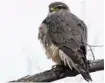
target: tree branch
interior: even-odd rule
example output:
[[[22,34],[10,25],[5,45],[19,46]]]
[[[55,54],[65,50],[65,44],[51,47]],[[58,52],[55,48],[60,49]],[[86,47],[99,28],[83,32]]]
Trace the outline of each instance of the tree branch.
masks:
[[[54,68],[53,68],[50,70],[48,70],[44,72],[30,76],[29,75],[15,81],[10,81],[13,82],[51,82],[62,78],[69,77],[67,76],[71,77],[75,76],[79,74],[76,70],[72,69],[74,70],[71,70],[63,66],[58,66]],[[99,60],[91,61],[93,60],[89,61],[89,67],[90,65],[89,70],[91,72],[96,72],[94,71],[104,70],[104,61],[105,60],[101,59]]]

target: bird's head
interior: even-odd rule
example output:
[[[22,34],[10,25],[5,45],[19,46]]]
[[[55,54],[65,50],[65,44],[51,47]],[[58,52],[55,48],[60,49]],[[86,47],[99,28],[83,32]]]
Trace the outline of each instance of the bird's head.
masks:
[[[49,12],[52,13],[53,12],[57,12],[61,10],[69,10],[68,6],[64,3],[60,2],[53,2],[55,3],[51,3],[49,6]]]

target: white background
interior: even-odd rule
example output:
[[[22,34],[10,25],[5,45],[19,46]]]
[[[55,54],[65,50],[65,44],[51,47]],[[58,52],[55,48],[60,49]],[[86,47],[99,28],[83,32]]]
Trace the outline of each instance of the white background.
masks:
[[[104,37],[104,18],[103,20],[104,14],[104,5],[103,1],[105,0],[0,0],[0,83],[3,83],[11,80],[15,80],[24,76],[29,75],[30,75],[50,69],[51,67],[54,63],[50,60],[47,59],[44,53],[44,51],[37,37],[38,31],[38,29],[43,19],[47,16],[48,12],[48,5],[52,2],[56,1],[60,1],[64,2],[69,6],[72,13],[73,13],[83,20],[85,20],[84,21],[88,27],[88,43],[91,45],[103,45]],[[92,73],[91,74],[94,83],[99,82],[104,82],[104,76],[103,71],[100,71]],[[55,81],[56,82],[81,82],[86,82],[82,77],[81,75],[77,75],[79,76],[65,78],[61,80]],[[96,59],[104,58],[103,47],[99,48],[93,48],[93,49]],[[90,50],[89,52],[88,50],[88,55],[87,55],[89,59],[92,59]]]

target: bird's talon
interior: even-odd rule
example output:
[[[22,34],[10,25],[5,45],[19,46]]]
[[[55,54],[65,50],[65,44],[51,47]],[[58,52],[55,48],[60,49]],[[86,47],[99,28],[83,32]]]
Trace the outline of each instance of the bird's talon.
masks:
[[[52,69],[63,67],[64,68],[66,66],[62,65],[54,65],[53,64]]]

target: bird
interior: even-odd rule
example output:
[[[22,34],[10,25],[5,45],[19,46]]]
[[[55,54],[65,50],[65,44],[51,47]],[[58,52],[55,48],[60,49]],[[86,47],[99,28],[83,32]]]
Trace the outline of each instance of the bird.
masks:
[[[89,73],[89,66],[88,61],[86,56],[87,52],[86,53],[87,39],[87,27],[83,20],[79,19],[77,16],[72,13],[71,12],[69,8],[65,3],[61,2],[54,2],[50,4],[49,5],[49,11],[47,16],[42,22],[39,28],[38,38],[40,41],[42,45],[45,50],[45,54],[47,55],[48,59],[53,59],[51,60],[57,64],[55,65],[61,65],[68,66],[72,71],[73,67],[77,72],[81,74],[86,81],[92,81],[92,79]]]

